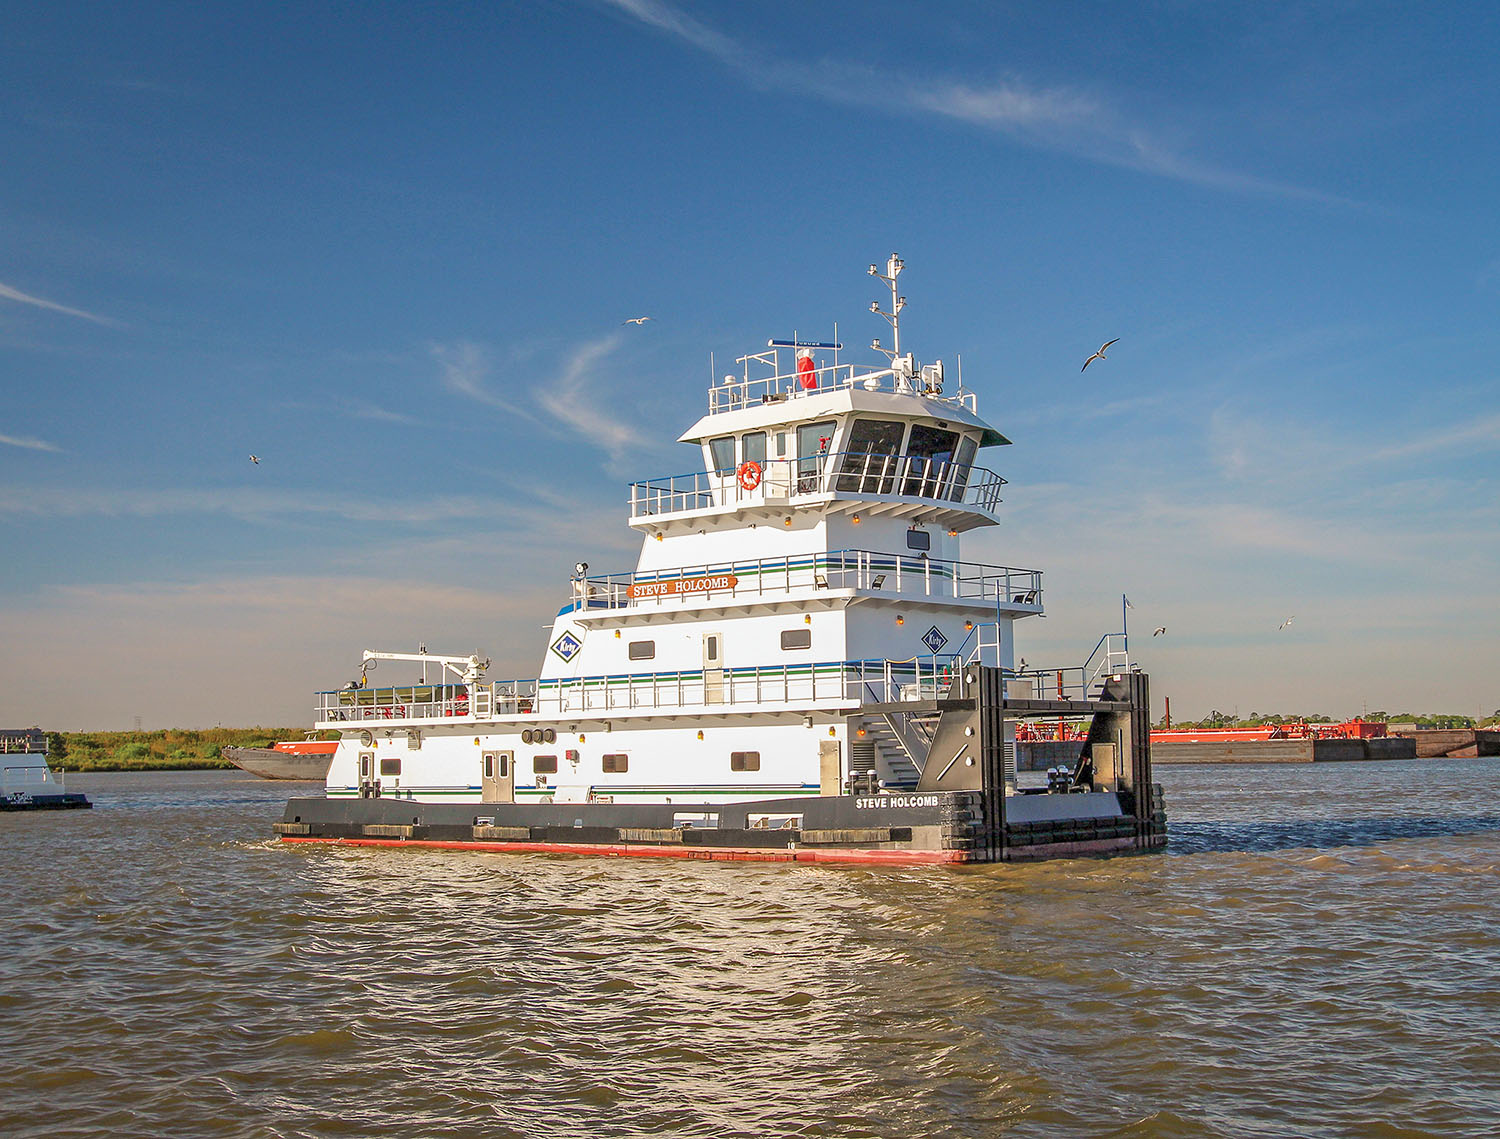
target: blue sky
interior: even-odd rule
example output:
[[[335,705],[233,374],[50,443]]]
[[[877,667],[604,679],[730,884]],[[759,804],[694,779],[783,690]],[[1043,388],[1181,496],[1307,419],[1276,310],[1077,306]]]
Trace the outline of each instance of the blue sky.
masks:
[[[573,562],[628,569],[637,546],[623,519],[626,481],[692,469],[696,456],[671,440],[702,411],[710,366],[799,329],[863,344],[880,332],[864,267],[896,250],[905,257],[903,339],[923,359],[958,357],[985,415],[1016,443],[983,460],[1009,478],[1004,526],[968,540],[967,557],[1046,570],[1048,618],[1023,625],[1021,652],[1034,663],[1076,663],[1131,596],[1134,647],[1178,717],[1224,711],[1492,710],[1500,705],[1500,373],[1500,248],[1496,218],[1499,22],[1491,5],[1145,3],[716,4],[557,2],[457,6],[13,5],[0,20],[0,489],[0,722],[72,728],[308,722],[314,690],[346,680],[364,647],[488,653],[499,676],[533,674]],[[1084,357],[1114,336],[1108,359],[1079,374]]]

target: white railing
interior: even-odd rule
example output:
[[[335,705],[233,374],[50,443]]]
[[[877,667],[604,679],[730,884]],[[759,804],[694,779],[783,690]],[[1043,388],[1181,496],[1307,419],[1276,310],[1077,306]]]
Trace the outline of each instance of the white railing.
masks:
[[[1000,492],[1007,480],[988,469],[920,456],[846,452],[785,460],[771,460],[760,464],[759,483],[748,489],[734,471],[696,472],[631,483],[629,500],[632,522],[653,516],[755,505],[780,505],[815,496],[853,497],[863,499],[909,498],[950,503],[991,514],[1001,501]]]
[[[712,709],[718,706],[848,704],[931,699],[944,693],[960,660],[953,654],[914,657],[903,661],[873,660],[751,667],[499,682],[474,687],[473,700],[438,702],[414,700],[411,687],[319,692],[315,716],[319,723],[451,722],[458,717],[467,719],[496,718],[533,715],[552,716],[643,710]]]
[[[0,767],[0,788],[6,791],[53,786],[62,789],[65,784],[65,773],[63,769],[51,769],[44,763],[32,765],[16,765]]]
[[[840,550],[817,554],[689,565],[655,572],[622,572],[573,580],[573,607],[580,610],[660,606],[667,598],[739,599],[811,589],[852,589],[881,591],[901,596],[944,597],[1000,605],[1041,609],[1041,571],[863,550]]]
[[[769,351],[740,358],[737,362],[743,365],[742,377],[709,389],[709,414],[724,413],[759,404],[779,402],[857,386],[864,390],[920,395],[977,413],[977,400],[971,391],[944,396],[940,378],[931,371],[914,371],[909,376],[903,367],[872,370],[853,364],[834,364],[815,368],[807,377],[814,385],[808,388],[802,374],[781,371],[779,352]],[[751,365],[764,370],[766,374],[751,377]]]

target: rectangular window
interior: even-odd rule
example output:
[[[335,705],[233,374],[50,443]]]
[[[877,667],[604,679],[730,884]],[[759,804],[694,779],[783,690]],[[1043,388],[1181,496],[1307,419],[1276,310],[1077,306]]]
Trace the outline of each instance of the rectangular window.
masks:
[[[655,652],[654,647],[654,640],[630,641],[628,648],[629,660],[647,660],[654,659]]]
[[[538,755],[533,757],[533,770],[535,774],[555,774],[559,768],[556,755]]]
[[[361,752],[359,755],[359,771],[361,780],[367,780],[372,776],[374,757],[374,752]]]
[[[780,635],[781,646],[782,650],[808,649],[811,645],[811,628],[784,630]]]
[[[714,439],[710,441],[711,460],[715,473],[720,475],[731,474],[735,469],[735,441],[732,436]]]
[[[495,777],[495,757],[493,753],[484,753],[482,761],[482,777],[486,779],[490,779]]]
[[[623,773],[628,771],[628,755],[624,753],[613,753],[602,756],[602,769],[604,773]]]
[[[760,770],[760,753],[757,751],[731,752],[731,772],[741,772],[756,771]]]
[[[835,428],[835,420],[800,425],[796,430],[798,493],[812,493],[819,489],[826,456],[829,452]]]
[[[741,462],[755,462],[763,466],[767,459],[767,437],[765,432],[753,432],[742,435]]]
[[[921,529],[912,528],[907,530],[907,545],[909,549],[924,551],[931,551],[931,536],[929,532]]]
[[[382,757],[380,760],[380,772],[381,776],[399,776],[401,772],[401,759],[398,757]]]
[[[961,439],[955,461],[953,478],[949,497],[955,501],[962,501],[969,479],[977,449],[977,442],[973,437],[966,435]]]
[[[892,493],[899,452],[905,428],[901,421],[857,420],[851,426],[843,451],[838,489],[844,492],[869,493]]]
[[[912,428],[907,448],[907,472],[901,493],[908,496],[925,497],[941,497],[940,490],[950,473],[954,450],[958,439],[957,433],[916,423]]]

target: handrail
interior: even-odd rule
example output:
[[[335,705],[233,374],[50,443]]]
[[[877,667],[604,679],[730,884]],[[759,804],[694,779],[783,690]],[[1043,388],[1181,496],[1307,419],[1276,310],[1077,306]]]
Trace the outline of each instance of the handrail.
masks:
[[[1001,500],[1000,491],[1008,480],[986,468],[912,454],[892,455],[867,452],[842,452],[762,462],[760,480],[752,487],[744,486],[734,470],[698,471],[630,483],[631,521],[660,515],[752,505],[786,505],[814,496],[854,497],[862,500],[904,498],[953,503],[984,512],[993,512]]]
[[[1002,605],[1040,607],[1041,571],[1022,568],[859,549],[847,549],[818,553],[677,566],[656,571],[629,571],[575,578],[568,610],[637,608],[684,596],[711,598],[774,595],[796,589],[859,589],[906,595],[952,597]]]
[[[619,711],[633,709],[669,709],[769,703],[860,703],[866,690],[880,703],[940,697],[945,675],[951,675],[960,662],[951,654],[934,654],[898,661],[875,659],[560,678],[503,681],[475,687],[474,700],[448,704],[401,699],[412,691],[408,687],[358,690],[372,698],[349,700],[350,690],[320,691],[314,715],[319,723],[355,723],[434,720],[451,723],[456,718],[479,719],[478,708],[487,704],[492,717]]]
[[[950,395],[943,394],[941,377],[928,370],[908,374],[905,369],[890,367],[872,370],[856,364],[837,363],[814,368],[811,373],[784,372],[780,369],[780,353],[773,351],[750,354],[737,360],[744,367],[739,380],[727,379],[722,385],[710,386],[708,404],[709,414],[721,414],[757,405],[807,397],[857,386],[864,390],[923,396],[928,399],[961,407],[977,413],[977,401],[974,393],[960,391]],[[752,377],[749,372],[752,361],[768,369],[769,374]],[[805,386],[810,377],[813,387]]]

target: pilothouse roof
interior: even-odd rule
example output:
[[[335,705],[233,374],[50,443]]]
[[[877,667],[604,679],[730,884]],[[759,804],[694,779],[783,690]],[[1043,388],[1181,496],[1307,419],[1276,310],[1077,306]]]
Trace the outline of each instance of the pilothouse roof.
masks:
[[[1011,441],[978,416],[976,395],[963,389],[961,378],[953,394],[945,393],[945,369],[941,360],[920,366],[911,353],[900,353],[900,314],[906,303],[895,284],[905,264],[893,253],[883,274],[873,263],[868,271],[891,287],[890,312],[873,302],[870,309],[892,326],[894,348],[886,348],[875,338],[870,348],[887,356],[888,365],[872,369],[839,361],[842,343],[771,339],[765,351],[737,358],[742,371],[709,388],[709,412],[679,437],[679,442],[700,443],[709,438],[760,428],[783,427],[850,413],[865,413],[911,420],[931,420],[943,426],[978,429],[980,446],[1005,445]],[[782,349],[792,352],[792,368],[783,367]]]

